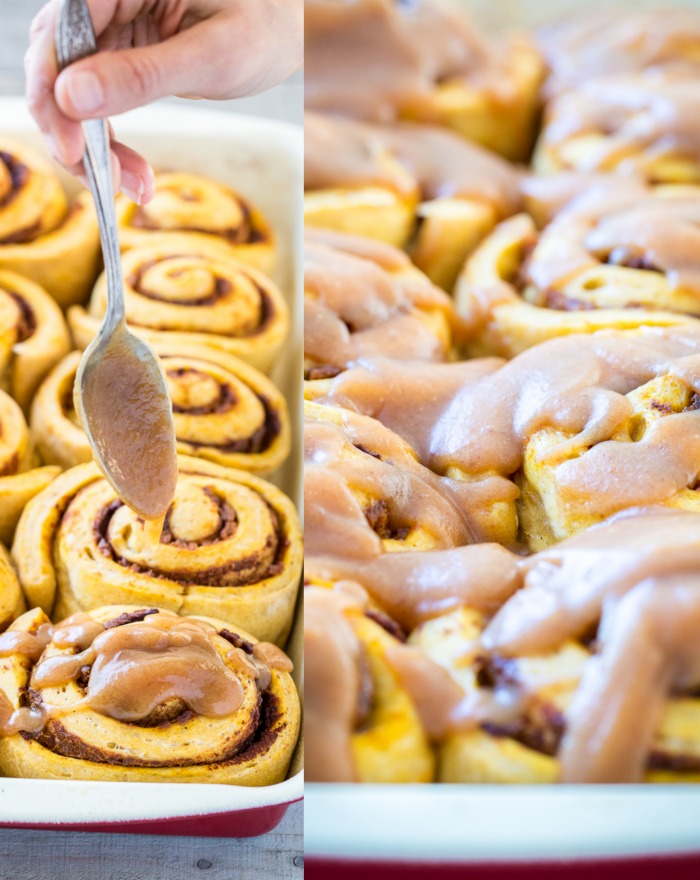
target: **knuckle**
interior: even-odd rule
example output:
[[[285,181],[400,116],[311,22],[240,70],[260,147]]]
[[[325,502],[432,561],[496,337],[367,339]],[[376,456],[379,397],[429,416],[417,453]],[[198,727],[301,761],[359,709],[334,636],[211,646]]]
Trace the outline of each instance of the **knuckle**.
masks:
[[[160,78],[158,67],[147,54],[133,56],[126,53],[123,59],[125,67],[125,74],[126,84],[130,91],[138,97],[144,97],[151,94],[157,89]]]

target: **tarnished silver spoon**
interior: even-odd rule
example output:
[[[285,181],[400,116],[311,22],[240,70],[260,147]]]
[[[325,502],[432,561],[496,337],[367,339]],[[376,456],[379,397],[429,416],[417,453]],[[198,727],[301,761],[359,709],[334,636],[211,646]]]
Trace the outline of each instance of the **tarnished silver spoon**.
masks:
[[[75,407],[89,440],[95,459],[120,498],[141,517],[152,520],[163,517],[173,499],[177,480],[176,444],[172,408],[162,367],[150,347],[130,332],[126,326],[123,282],[114,205],[114,194],[111,171],[109,134],[106,119],[83,121],[86,149],[83,157],[86,174],[96,207],[107,280],[107,309],[101,329],[84,353],[77,374],[74,390]],[[57,26],[56,40],[57,60],[60,69],[97,51],[96,39],[86,0],[63,0]]]

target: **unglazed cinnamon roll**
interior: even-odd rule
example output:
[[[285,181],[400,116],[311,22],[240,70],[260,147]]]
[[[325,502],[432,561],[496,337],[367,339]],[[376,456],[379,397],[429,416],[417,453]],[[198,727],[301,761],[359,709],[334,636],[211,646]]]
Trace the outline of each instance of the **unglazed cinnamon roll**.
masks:
[[[153,344],[166,343],[172,346],[204,343],[239,357],[263,371],[270,369],[287,335],[289,323],[288,308],[278,287],[261,272],[228,256],[218,247],[194,242],[184,254],[177,242],[163,242],[129,251],[122,258],[125,286],[126,317],[131,329]],[[95,287],[88,310],[76,306],[69,311],[68,318],[78,348],[85,348],[98,329],[106,308],[106,278],[103,274]]]
[[[70,349],[69,333],[60,310],[51,297],[38,285],[12,272],[0,270],[0,386],[16,399],[23,409],[27,410],[35,390],[49,371]]]
[[[112,605],[77,614],[53,626],[39,609],[25,613],[0,639],[0,768],[6,776],[54,779],[78,779],[142,782],[209,782],[253,786],[268,785],[284,780],[299,731],[299,701],[290,673],[292,664],[283,652],[220,619],[205,617],[180,617],[163,609]]]
[[[642,326],[670,326],[687,324],[700,315],[700,234],[698,230],[700,187],[663,187],[653,191],[636,179],[604,181],[596,176],[588,193],[576,197],[539,233],[530,217],[522,214],[502,223],[481,245],[466,263],[456,287],[457,309],[474,328],[465,349],[471,354],[512,355],[551,337],[610,328],[631,329]],[[529,185],[540,216],[555,210],[557,182],[555,177],[542,186],[535,180]],[[562,193],[575,194],[576,183],[565,177],[561,182]]]
[[[155,196],[147,205],[138,206],[121,194],[117,198],[116,208],[121,250],[141,247],[166,245],[178,249],[184,255],[202,245],[217,244],[231,256],[250,264],[267,273],[273,270],[275,263],[275,245],[274,234],[262,213],[229,187],[199,175],[180,172],[161,173],[155,174]]]
[[[411,264],[404,253],[383,243],[363,238],[316,230],[307,233],[305,247],[305,297],[304,332],[305,376],[311,380],[335,375],[356,359],[366,354],[382,354],[401,359],[412,358],[428,361],[441,361],[448,358],[456,325],[454,310],[450,299]]]
[[[278,488],[253,475],[182,456],[177,491],[160,536],[122,503],[94,464],[81,465],[64,473],[26,507],[17,530],[12,551],[20,581],[31,605],[38,605],[55,618],[101,606],[105,601],[142,602],[186,614],[210,614],[243,627],[260,638],[282,644],[289,633],[302,564],[301,530],[293,504]]]
[[[0,632],[4,631],[9,624],[25,610],[25,600],[11,562],[10,557],[4,546],[0,545]]]
[[[391,126],[380,126],[312,113],[305,114],[305,224],[309,226],[329,228],[382,240],[399,247],[408,247],[414,264],[445,290],[450,290],[465,258],[498,220],[515,212],[519,205],[518,172],[504,161],[446,131],[430,126],[404,123]]]
[[[50,292],[63,308],[84,300],[93,284],[99,268],[99,239],[96,216],[89,193],[81,193],[71,206],[49,161],[26,146],[0,138],[0,269],[17,272],[33,280]]]
[[[359,585],[347,582],[313,584],[305,589],[304,603],[305,611],[305,770],[310,781],[397,783],[433,781],[435,772],[435,757],[418,712],[392,665],[392,654],[402,649],[405,636],[389,617],[370,610],[366,594]]]
[[[29,500],[48,486],[58,474],[61,468],[51,466],[39,467],[37,458],[31,442],[24,416],[18,404],[4,392],[0,391],[0,543],[9,544],[22,511]]]
[[[291,435],[288,408],[283,395],[268,378],[232,355],[207,345],[172,346],[160,342],[154,347],[162,362],[173,407],[178,451],[225,466],[262,474],[269,473],[283,463],[289,453]],[[92,460],[92,453],[73,404],[73,388],[81,352],[72,352],[56,367],[37,392],[31,411],[32,433],[43,462],[69,468]]]
[[[697,92],[697,71],[670,67],[649,70],[636,74],[598,77],[561,94],[547,106],[543,129],[535,151],[534,164],[537,171],[549,173],[565,170],[634,172],[654,183],[696,184],[700,182],[700,126],[697,121],[700,110],[700,99]]]
[[[382,123],[405,119],[447,126],[465,137],[512,159],[526,159],[531,148],[543,66],[537,51],[523,38],[489,45],[461,13],[430,0],[420,0],[409,5],[388,0],[363,0],[351,4],[328,0],[307,0],[305,7],[305,100],[308,108]]]
[[[565,18],[541,29],[537,42],[544,55],[550,72],[544,87],[545,96],[550,97],[568,88],[603,74],[624,74],[638,72],[651,67],[682,64],[698,69],[700,62],[700,14],[694,9],[667,8],[652,10],[608,7],[567,14]]]

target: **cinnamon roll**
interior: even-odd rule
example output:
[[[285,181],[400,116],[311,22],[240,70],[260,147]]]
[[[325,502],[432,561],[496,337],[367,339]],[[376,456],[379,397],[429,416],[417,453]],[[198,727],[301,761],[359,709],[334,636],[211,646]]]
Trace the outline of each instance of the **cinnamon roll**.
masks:
[[[274,268],[276,246],[273,232],[262,213],[231,188],[202,176],[183,172],[160,172],[155,175],[155,196],[148,204],[139,206],[122,195],[117,196],[116,209],[121,249],[125,251],[133,248],[166,246],[178,250],[183,254],[196,253],[201,245],[218,245],[229,255],[269,274]]]
[[[392,665],[391,654],[402,649],[403,633],[387,616],[370,610],[366,594],[359,585],[348,582],[313,584],[305,589],[305,740],[306,772],[310,781],[397,783],[433,781],[435,770],[435,757],[418,712]]]
[[[23,414],[18,404],[4,392],[0,391],[0,545],[10,543],[19,518],[27,502],[48,486],[58,474],[61,468],[49,466],[40,467]]]
[[[450,290],[465,258],[497,221],[516,212],[519,203],[518,172],[500,158],[439,128],[405,123],[381,126],[307,112],[305,119],[305,225],[329,228],[379,239],[399,247],[408,247],[414,264],[445,290]]]
[[[292,664],[283,652],[220,619],[177,615],[163,609],[113,604],[75,615],[53,626],[39,609],[25,613],[0,639],[0,768],[6,776],[52,779],[75,779],[144,782],[207,782],[254,786],[273,784],[284,780],[299,731],[299,701],[290,673]]]
[[[154,346],[163,366],[173,407],[178,451],[225,466],[262,474],[269,473],[283,463],[289,453],[291,430],[287,404],[282,394],[268,378],[234,356],[206,345],[171,346],[165,342]],[[34,400],[31,413],[32,432],[43,461],[69,468],[92,460],[92,452],[73,405],[73,387],[80,358],[80,352],[73,352],[61,361],[41,386]]]
[[[183,614],[210,614],[243,627],[259,638],[284,644],[291,625],[302,562],[302,537],[294,504],[277,488],[254,475],[182,456],[176,496],[159,535],[118,499],[94,463],[81,465],[65,472],[26,507],[17,530],[12,551],[23,588],[31,605],[37,605],[57,619],[82,610],[90,610],[110,601],[151,604]]]
[[[653,502],[695,508],[700,420],[696,399],[700,384],[700,325],[676,329],[642,328],[634,332],[570,336],[541,344],[520,355],[497,370],[459,389],[433,425],[426,425],[430,455],[426,463],[438,472],[473,480],[486,473],[496,480],[513,480],[521,491],[513,502],[518,519],[520,540],[529,549],[538,549],[600,521],[618,511]],[[479,414],[489,412],[487,431]],[[404,420],[417,419],[413,411]]]
[[[314,0],[305,6],[305,102],[311,110],[340,114],[379,123],[404,119],[446,126],[463,136],[511,159],[526,159],[531,147],[538,104],[538,90],[544,72],[539,53],[523,38],[504,40],[490,45],[481,34],[477,33],[462,13],[429,0],[420,0],[409,5],[386,0],[364,0],[349,5],[326,0]]]
[[[549,67],[549,74],[544,86],[544,94],[548,98],[585,81],[604,74],[629,74],[662,66],[683,64],[697,70],[700,59],[700,14],[694,9],[668,8],[649,10],[609,7],[583,11],[571,14],[541,29],[536,40]]]
[[[0,387],[11,394],[26,411],[33,395],[42,380],[51,369],[70,349],[69,333],[59,307],[47,293],[36,284],[12,272],[0,270]]]
[[[546,108],[543,128],[534,155],[534,165],[537,171],[549,173],[565,170],[636,172],[652,183],[695,184],[700,183],[700,127],[697,122],[700,106],[697,90],[697,71],[675,67],[663,67],[636,74],[604,76],[587,81],[555,98]]]
[[[646,326],[666,327],[691,323],[700,315],[700,237],[697,226],[700,187],[650,189],[636,179],[606,181],[598,177],[586,194],[578,196],[556,214],[557,180],[550,180],[544,188],[535,182],[529,184],[541,215],[554,211],[556,217],[539,233],[530,217],[522,214],[500,224],[466,263],[456,287],[457,309],[473,328],[466,349],[469,353],[511,356],[551,337],[610,328],[623,330]],[[561,181],[562,192],[572,195],[575,188],[568,177]]]
[[[305,446],[305,530],[307,555],[328,554],[355,559],[372,558],[383,553],[436,549],[469,543],[486,530],[495,516],[490,498],[485,502],[483,487],[437,475],[419,463],[416,452],[396,434],[374,419],[342,409],[306,402],[305,408],[304,442]]]
[[[17,617],[25,610],[25,600],[8,553],[2,545],[0,545],[0,633]]]
[[[0,270],[11,270],[31,279],[46,289],[63,308],[84,300],[93,284],[99,268],[99,234],[93,205],[89,193],[81,193],[71,206],[49,161],[25,145],[0,138]]]
[[[692,782],[700,780],[700,746],[697,721],[698,708],[697,618],[700,599],[699,553],[700,515],[696,512],[649,507],[623,513],[550,549],[524,559],[489,544],[402,555],[396,554],[355,562],[334,555],[309,559],[310,582],[337,583],[336,591],[357,596],[359,587],[343,587],[351,577],[372,595],[372,612],[380,619],[389,612],[407,636],[407,642],[385,653],[400,688],[408,694],[438,758],[436,779],[442,782],[528,783],[579,782]],[[357,681],[361,667],[357,659],[357,642],[345,632],[322,650],[307,652],[307,676],[319,713],[309,724],[347,740],[354,716],[348,710],[358,689],[331,686],[330,681]],[[326,630],[342,632],[326,601],[308,623],[313,639]],[[309,763],[324,755],[325,739],[309,739]],[[337,759],[328,763],[328,781],[347,780]],[[388,743],[386,762],[391,764],[392,748]],[[341,693],[348,699],[339,707]]]
[[[271,368],[287,335],[289,323],[288,307],[278,287],[259,271],[230,257],[215,246],[193,242],[184,253],[177,242],[162,242],[157,244],[127,251],[122,258],[125,286],[126,317],[131,329],[152,344],[166,343],[172,346],[203,343],[239,357],[265,372]],[[78,348],[85,348],[98,329],[106,308],[107,285],[104,274],[95,287],[88,310],[76,306],[68,311],[68,319]]]
[[[363,238],[316,230],[306,235],[305,252],[305,297],[304,330],[305,374],[307,379],[319,379],[335,375],[356,359],[366,354],[382,354],[400,359],[411,358],[427,361],[443,361],[449,357],[453,335],[458,329],[451,300],[413,266],[402,252],[383,243]]]

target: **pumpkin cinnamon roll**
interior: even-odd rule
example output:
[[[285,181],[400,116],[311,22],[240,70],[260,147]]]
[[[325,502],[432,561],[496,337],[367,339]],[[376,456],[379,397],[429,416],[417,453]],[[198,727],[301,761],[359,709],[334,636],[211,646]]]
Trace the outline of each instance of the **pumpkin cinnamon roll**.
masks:
[[[633,332],[571,336],[546,342],[514,358],[499,369],[461,388],[441,413],[429,434],[429,466],[441,473],[474,481],[483,473],[493,476],[493,487],[503,480],[513,481],[520,491],[512,501],[518,521],[520,541],[529,549],[539,549],[590,526],[619,511],[647,504],[664,504],[696,509],[700,428],[700,411],[697,400],[700,389],[700,326],[690,325],[674,329],[642,328]],[[478,414],[490,412],[487,431]]]
[[[700,60],[700,14],[694,9],[667,8],[652,10],[607,7],[571,14],[540,30],[537,41],[549,69],[549,74],[544,86],[545,97],[550,98],[566,89],[603,74],[628,74],[668,65],[687,65],[697,71]]]
[[[4,630],[10,623],[24,611],[26,606],[22,592],[8,553],[4,547],[0,544],[0,633]]]
[[[155,175],[155,197],[147,204],[140,207],[122,195],[117,196],[116,209],[121,249],[125,251],[133,248],[170,246],[184,254],[197,251],[200,245],[218,245],[231,256],[268,273],[275,269],[275,241],[273,232],[262,213],[231,188],[202,176],[183,172],[160,172]]]
[[[283,463],[289,453],[291,431],[287,404],[282,394],[268,378],[232,355],[205,345],[173,346],[162,342],[154,347],[163,366],[173,407],[178,452],[225,466],[262,474],[269,473]],[[92,453],[73,404],[73,387],[81,354],[73,351],[56,367],[37,392],[31,411],[32,432],[43,461],[69,468],[92,460]]]
[[[183,614],[210,614],[244,627],[258,637],[282,644],[289,633],[302,564],[302,540],[298,518],[292,502],[276,487],[253,475],[182,456],[176,496],[159,535],[118,499],[94,463],[82,465],[65,472],[26,507],[17,530],[12,552],[28,600],[56,618],[98,607],[108,601],[151,604]]]
[[[289,323],[288,307],[278,287],[259,271],[230,257],[215,246],[194,242],[184,253],[177,243],[161,243],[128,251],[122,258],[125,286],[126,317],[131,329],[152,344],[166,343],[171,345],[205,344],[232,354],[266,372],[270,369],[287,335]],[[107,286],[104,274],[95,286],[88,310],[76,306],[69,311],[68,318],[77,346],[83,350],[97,332],[106,309]]]
[[[700,519],[696,513],[649,508],[621,515],[525,561],[523,585],[494,615],[467,607],[421,624],[410,636],[409,643],[449,669],[465,693],[461,726],[456,716],[440,750],[439,780],[446,782],[549,783],[696,782],[700,780],[700,748],[696,628],[700,598],[698,529]],[[471,708],[472,729],[464,721],[469,714]]]
[[[451,300],[412,265],[404,253],[384,243],[363,238],[318,230],[307,233],[305,245],[305,286],[304,331],[305,375],[307,379],[319,379],[338,374],[353,361],[366,354],[383,354],[401,359],[412,358],[427,361],[442,361],[448,358],[457,324]]]
[[[364,0],[347,5],[327,0],[314,0],[305,6],[306,104],[311,110],[339,114],[376,122],[410,120],[445,126],[470,139],[511,159],[526,159],[532,144],[543,65],[538,52],[525,39],[505,39],[490,45],[458,11],[427,0],[408,5],[386,0]]]
[[[0,391],[0,543],[9,544],[22,511],[29,500],[48,486],[61,470],[57,467],[41,467],[30,439],[29,432],[23,413],[17,403],[4,392]]]
[[[0,138],[0,270],[11,270],[31,279],[46,289],[63,308],[85,299],[99,270],[99,234],[93,205],[89,193],[81,193],[70,206],[58,179],[48,160],[27,146]]]
[[[280,649],[257,639],[225,621],[208,617],[179,616],[163,609],[113,604],[72,616],[53,626],[39,609],[25,613],[0,640],[0,768],[6,776],[53,779],[75,779],[144,782],[206,782],[252,786],[269,785],[285,779],[299,731],[299,700],[290,674],[292,663]]]
[[[574,333],[588,333],[607,328],[625,330],[639,327],[685,325],[700,315],[700,234],[697,227],[700,187],[650,189],[637,180],[614,179],[606,183],[596,178],[589,192],[572,199],[540,233],[529,216],[520,215],[504,222],[482,243],[465,265],[456,288],[457,309],[473,330],[465,349],[471,354],[497,354],[509,357],[549,338]],[[531,184],[539,213],[556,210],[556,178],[545,188]],[[571,179],[562,180],[562,192],[572,194]]]
[[[392,656],[404,648],[405,634],[388,616],[369,608],[366,594],[360,586],[349,581],[335,583],[312,584],[305,589],[305,744],[306,772],[310,781],[388,783],[431,782],[435,773],[435,756],[418,711],[392,664]]]
[[[329,228],[379,239],[410,251],[414,264],[443,289],[450,290],[466,257],[498,220],[515,212],[519,205],[518,172],[498,157],[439,128],[408,123],[380,126],[307,112],[305,119],[305,224],[309,226]]]
[[[69,333],[61,311],[53,299],[38,285],[12,272],[0,270],[0,387],[9,392],[26,411],[38,386],[49,371],[70,349]]]
[[[414,450],[396,434],[373,419],[343,409],[306,402],[305,408],[304,442],[305,446],[305,531],[307,552],[309,556],[330,553],[342,557],[361,559],[389,553],[448,547],[469,543],[479,534],[493,511],[479,507],[480,497],[473,487],[459,481],[439,476],[421,465]]]
[[[634,172],[653,183],[696,184],[700,182],[700,127],[697,123],[700,106],[697,90],[697,71],[676,67],[662,67],[635,74],[598,77],[563,93],[550,102],[546,109],[543,129],[535,151],[534,166],[540,172],[551,173],[565,170]]]

